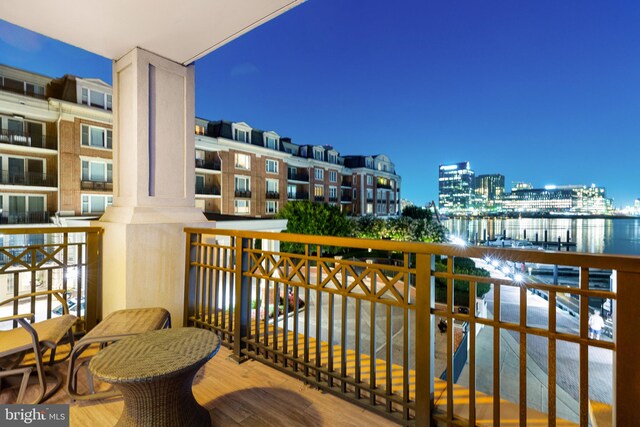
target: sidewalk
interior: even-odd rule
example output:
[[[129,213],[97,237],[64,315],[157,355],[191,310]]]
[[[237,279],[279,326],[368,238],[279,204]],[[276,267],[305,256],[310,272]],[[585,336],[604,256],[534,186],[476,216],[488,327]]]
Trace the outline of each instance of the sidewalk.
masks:
[[[519,403],[519,345],[509,332],[503,330],[501,335],[500,376],[500,382],[501,398],[510,402]],[[484,327],[478,335],[476,342],[476,378],[477,390],[489,395],[493,395],[493,336],[490,328]],[[547,414],[547,403],[548,397],[547,376],[542,369],[527,355],[527,407]],[[556,387],[557,402],[556,407],[557,417],[566,420],[579,423],[578,403],[559,387]],[[467,362],[457,384],[468,388],[469,368]]]

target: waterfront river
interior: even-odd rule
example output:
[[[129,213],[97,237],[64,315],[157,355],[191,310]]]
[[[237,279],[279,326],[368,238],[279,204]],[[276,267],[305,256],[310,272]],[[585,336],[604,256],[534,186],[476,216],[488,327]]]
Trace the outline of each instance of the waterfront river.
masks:
[[[502,235],[505,231],[507,237],[518,239],[526,238],[533,242],[536,238],[536,232],[540,241],[544,240],[545,230],[549,242],[557,242],[559,236],[565,242],[568,231],[570,241],[576,244],[575,250],[579,252],[636,255],[640,255],[640,218],[590,219],[544,218],[522,218],[518,219],[449,219],[442,222],[449,229],[451,233],[471,241],[477,236],[480,241],[484,235],[491,239]]]

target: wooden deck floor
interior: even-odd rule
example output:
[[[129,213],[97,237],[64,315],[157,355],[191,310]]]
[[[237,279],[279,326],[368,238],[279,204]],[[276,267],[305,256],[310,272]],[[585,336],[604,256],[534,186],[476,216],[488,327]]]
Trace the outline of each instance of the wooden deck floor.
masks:
[[[248,361],[240,365],[229,359],[231,352],[225,348],[221,348],[219,352],[198,374],[194,382],[193,390],[197,401],[209,411],[214,426],[393,426],[397,424],[334,396],[309,387],[298,380],[256,361]],[[71,404],[70,412],[71,426],[90,426],[95,427],[112,426],[117,422],[123,407],[122,398],[87,402],[78,402],[72,403],[64,391],[60,390],[46,403],[57,404]],[[0,393],[0,403],[9,403],[15,398],[9,389]],[[58,369],[65,369],[67,364],[62,364]]]

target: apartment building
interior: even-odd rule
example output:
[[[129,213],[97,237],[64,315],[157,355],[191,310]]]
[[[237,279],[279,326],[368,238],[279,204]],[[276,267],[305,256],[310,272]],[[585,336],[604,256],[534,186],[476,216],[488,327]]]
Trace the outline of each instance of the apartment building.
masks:
[[[215,187],[215,194],[205,194],[201,191],[196,191],[196,204],[207,212],[265,217],[275,215],[282,206],[289,201],[307,200],[326,203],[338,206],[349,215],[367,215],[390,216],[399,214],[399,206],[401,177],[396,174],[394,165],[386,155],[368,156],[342,156],[333,146],[299,145],[273,131],[265,131],[253,128],[245,122],[211,121],[196,118],[196,156],[221,162],[216,170],[204,171],[197,168],[196,181]]]
[[[82,79],[69,75],[56,79],[0,64],[0,207],[1,211],[0,222],[4,224],[49,223],[55,215],[67,216],[100,215],[111,201],[111,89],[109,85],[97,79]]]
[[[113,201],[112,158],[112,87],[104,81],[68,75],[52,78],[0,64],[0,224],[48,223],[63,218],[98,218]],[[272,218],[288,201],[308,200],[336,205],[349,215],[369,215],[388,216],[399,214],[400,187],[401,179],[395,172],[394,164],[384,155],[370,156],[343,156],[331,146],[299,145],[273,131],[262,131],[243,122],[213,121],[196,118],[194,159],[196,206],[208,213]]]

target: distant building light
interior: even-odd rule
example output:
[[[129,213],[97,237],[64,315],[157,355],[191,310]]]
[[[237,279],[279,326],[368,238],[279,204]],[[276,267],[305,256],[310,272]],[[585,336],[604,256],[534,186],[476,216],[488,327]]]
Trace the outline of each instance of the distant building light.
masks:
[[[553,190],[557,189],[557,186],[555,185],[547,185],[543,188],[546,190]]]
[[[457,165],[446,165],[444,166],[440,166],[440,169],[443,170],[447,171],[459,169]]]

